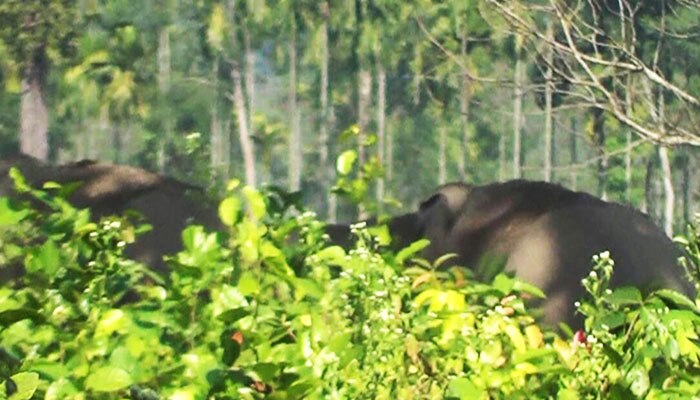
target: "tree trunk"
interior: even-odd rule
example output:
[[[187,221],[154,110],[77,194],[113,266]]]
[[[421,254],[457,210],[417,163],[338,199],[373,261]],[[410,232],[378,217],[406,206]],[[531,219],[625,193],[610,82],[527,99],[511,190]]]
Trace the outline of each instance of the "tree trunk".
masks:
[[[329,200],[328,210],[329,222],[334,223],[337,221],[337,214],[338,198],[335,194],[331,194]],[[334,108],[329,104],[328,115],[329,127],[335,126],[335,115]],[[331,170],[335,171],[335,166],[333,162],[330,162]],[[333,175],[330,176],[335,177],[335,172],[333,172]]]
[[[297,59],[296,26],[294,13],[292,11],[291,22],[291,31],[288,45],[289,57],[289,107],[291,131],[291,135],[289,141],[289,168],[288,172],[290,192],[300,191],[301,185],[302,155],[301,152],[301,134],[299,113],[297,99]]]
[[[447,164],[446,155],[447,129],[442,123],[438,128],[439,134],[439,145],[438,168],[438,183],[441,185],[446,183],[447,177]]]
[[[498,146],[499,150],[499,172],[498,177],[499,181],[505,181],[507,174],[507,166],[506,143],[506,136],[502,134],[499,138]]]
[[[544,158],[544,169],[543,173],[545,182],[549,182],[552,180],[553,142],[553,121],[552,98],[553,94],[552,85],[552,80],[553,74],[552,70],[553,56],[553,51],[548,48],[546,56],[545,89],[545,135]],[[548,20],[547,27],[547,36],[551,41],[553,38],[552,23]]]
[[[378,82],[377,105],[377,154],[379,163],[384,169],[385,153],[385,128],[386,106],[386,73],[382,64],[377,62],[377,78]],[[384,198],[385,186],[384,178],[380,176],[377,181],[377,191],[376,195],[380,208]]]
[[[393,179],[393,166],[394,144],[393,129],[387,130],[386,139],[386,179],[387,183],[391,183]],[[391,119],[394,124],[398,118],[398,111],[393,111]]]
[[[625,199],[627,203],[631,205],[633,200],[632,197],[633,178],[632,169],[632,132],[629,130],[627,130],[626,135],[626,145],[624,163],[625,161]]]
[[[361,67],[358,76],[358,123],[359,127],[358,144],[358,161],[360,165],[364,164],[366,160],[365,151],[365,137],[370,121],[370,117],[369,110],[371,102],[371,93],[372,79],[370,71],[365,67]]]
[[[242,88],[243,84],[239,65],[237,61],[232,60],[231,65],[231,78],[234,86],[233,99],[234,110],[236,114],[238,125],[239,139],[243,157],[246,180],[246,184],[252,187],[256,186],[254,150],[247,122],[247,117],[245,101]]]
[[[169,26],[162,27],[159,33],[159,39],[157,51],[158,73],[158,84],[161,107],[168,107],[168,97],[170,89],[171,75],[171,58],[170,43]],[[163,114],[162,128],[163,132],[159,135],[158,152],[158,161],[157,159],[158,168],[161,173],[165,171],[167,163],[167,145],[172,141],[173,127],[172,120],[167,109]]]
[[[673,237],[673,218],[674,214],[675,198],[672,175],[669,156],[667,147],[661,145],[658,149],[662,174],[664,193],[664,201],[663,222],[664,230],[669,237]]]
[[[682,175],[681,184],[682,190],[683,212],[683,221],[685,226],[691,222],[691,204],[690,206],[691,198],[691,184],[690,161],[691,163],[690,155],[687,149],[683,149],[683,158]]]
[[[320,175],[321,185],[325,194],[329,197],[327,203],[327,219],[334,222],[335,216],[331,214],[331,204],[334,200],[335,194],[330,193],[331,182],[335,169],[329,161],[330,148],[329,134],[330,128],[329,124],[330,120],[329,99],[329,54],[328,31],[329,3],[326,1],[320,4],[323,19],[321,37],[322,55],[321,59],[320,94],[321,117],[319,127],[319,142],[320,148],[319,152],[320,164]]]
[[[459,99],[460,121],[460,130],[461,134],[460,147],[460,156],[458,160],[458,167],[460,171],[461,178],[464,182],[468,180],[468,174],[469,140],[468,131],[469,133],[469,111],[471,99],[470,82],[465,70],[460,76],[460,95]],[[462,34],[460,50],[462,59],[466,59],[467,55],[467,38]]]
[[[513,178],[518,179],[522,177],[521,160],[521,142],[523,90],[523,67],[521,57],[521,47],[520,42],[522,39],[518,36],[516,36],[516,60],[514,70],[514,97],[513,120]]]
[[[606,136],[604,124],[605,120],[605,116],[602,110],[597,109],[593,109],[593,134],[595,138],[598,156],[597,167],[598,194],[603,200],[607,200],[608,195],[607,192],[607,179],[608,159],[605,148]]]
[[[47,161],[49,154],[48,131],[49,117],[44,95],[44,85],[48,67],[46,57],[43,50],[39,50],[39,54],[25,67],[21,84],[22,90],[20,112],[20,152],[29,155],[43,161]]]
[[[649,155],[646,165],[644,188],[644,199],[642,204],[640,210],[654,217],[652,214],[655,207],[653,184],[654,180],[654,159],[653,155]]]
[[[244,34],[245,56],[245,90],[247,97],[248,126],[252,134],[254,130],[254,123],[253,119],[255,110],[254,106],[255,96],[255,54],[251,46],[251,42],[250,33],[247,27],[244,27],[243,34]]]
[[[664,146],[660,146],[658,149],[662,174],[664,193],[663,224],[665,232],[671,238],[673,235],[674,209],[675,205],[675,196],[673,184],[673,178],[671,168],[670,157],[668,152],[668,148]],[[665,119],[665,105],[663,93],[658,93],[658,111],[657,115],[659,124],[662,124]]]
[[[361,166],[366,162],[365,148],[366,136],[370,121],[369,109],[371,102],[371,93],[372,79],[370,71],[364,67],[361,67],[358,78],[358,125],[359,129],[358,138],[358,164],[360,167],[358,176],[362,178],[362,170]],[[358,208],[358,215],[359,219],[363,219],[367,217],[364,207],[360,204]]]
[[[632,187],[633,183],[632,164],[632,131],[627,128],[626,135],[626,145],[624,161],[625,163],[625,199],[628,204],[632,204]],[[625,88],[625,112],[628,116],[632,117],[632,86],[631,73],[627,78]],[[623,22],[620,26],[624,26]],[[623,40],[625,37],[623,34]]]
[[[571,130],[569,146],[570,152],[570,163],[572,167],[570,171],[570,186],[572,190],[576,190],[577,184],[577,166],[578,162],[577,141],[577,122],[576,117],[571,117]]]
[[[210,135],[210,166],[217,176],[223,175],[223,179],[228,179],[227,172],[224,162],[224,149],[229,147],[225,144],[224,133],[222,127],[221,118],[219,114],[218,90],[219,60],[218,56],[214,61],[212,76],[212,80],[214,83],[214,90],[212,96]]]

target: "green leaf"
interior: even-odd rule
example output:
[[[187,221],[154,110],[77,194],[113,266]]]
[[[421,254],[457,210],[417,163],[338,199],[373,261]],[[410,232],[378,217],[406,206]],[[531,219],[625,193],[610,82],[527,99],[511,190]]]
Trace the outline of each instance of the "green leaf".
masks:
[[[124,330],[127,326],[129,319],[121,309],[112,309],[103,313],[95,329],[95,338],[104,337],[108,337],[115,332]]]
[[[250,271],[244,271],[240,278],[237,286],[243,296],[253,295],[259,293],[260,287],[258,280]]]
[[[25,264],[28,272],[38,274],[42,274],[48,277],[53,277],[61,266],[62,261],[61,254],[57,245],[51,240],[47,240],[38,248],[30,252]]]
[[[672,302],[679,306],[691,309],[700,315],[700,309],[696,306],[694,302],[689,299],[688,297],[674,290],[668,289],[662,289],[654,292],[653,291],[653,295]]]
[[[514,289],[515,283],[515,279],[508,276],[504,274],[498,274],[493,281],[492,286],[497,290],[505,294],[509,294]]]
[[[314,299],[320,299],[325,293],[320,285],[314,281],[310,279],[297,278],[292,280],[295,288],[295,298],[298,300],[302,299],[307,296],[308,296]]]
[[[430,241],[426,239],[421,239],[417,241],[412,243],[407,247],[399,251],[396,256],[396,261],[398,264],[402,264],[409,258],[417,254],[427,247],[430,243]]]
[[[79,392],[72,382],[65,378],[59,378],[51,383],[48,388],[45,395],[45,400],[62,400],[68,398],[73,398],[73,396]]]
[[[221,312],[216,318],[228,324],[231,324],[250,314],[243,306],[238,308],[231,309]]]
[[[31,187],[29,186],[21,172],[15,167],[11,167],[9,173],[9,175],[12,179],[14,183],[15,188],[18,192],[23,193],[30,191]]]
[[[85,386],[86,388],[96,392],[114,392],[125,388],[133,383],[131,376],[127,372],[120,368],[112,366],[106,366],[100,368],[88,375],[85,381]]]
[[[341,154],[337,159],[336,168],[340,175],[348,175],[352,171],[354,163],[357,159],[357,152],[354,150],[347,150]]]
[[[633,394],[640,398],[649,390],[650,384],[649,376],[646,370],[639,364],[629,371],[625,378],[628,383]]]
[[[219,217],[224,225],[231,227],[237,222],[241,208],[241,203],[240,199],[236,197],[231,196],[226,198],[220,203],[218,211]]]
[[[456,397],[462,400],[479,400],[487,397],[485,391],[474,384],[470,379],[463,377],[453,378],[448,385],[447,394],[448,397]]]
[[[621,326],[625,323],[625,314],[622,312],[610,312],[596,319],[594,326],[597,328],[602,328],[603,325],[607,326],[611,330]]]
[[[640,291],[635,287],[622,287],[616,289],[610,294],[605,298],[611,305],[620,306],[639,304],[642,302],[642,296]]]
[[[10,199],[5,197],[0,197],[0,226],[12,226],[17,224],[26,218],[29,214],[29,210],[23,209],[16,210],[14,206],[11,203]]]
[[[320,262],[321,264],[334,265],[344,265],[345,261],[346,254],[344,249],[339,246],[331,246],[323,249],[316,253],[315,256]]]
[[[515,278],[512,289],[517,292],[521,292],[529,294],[535,296],[539,298],[545,298],[546,296],[542,290],[536,286],[524,281]]]
[[[28,400],[32,398],[40,383],[39,376],[36,372],[22,372],[11,376],[11,379],[14,383],[16,387],[16,391],[7,398],[10,400]]]

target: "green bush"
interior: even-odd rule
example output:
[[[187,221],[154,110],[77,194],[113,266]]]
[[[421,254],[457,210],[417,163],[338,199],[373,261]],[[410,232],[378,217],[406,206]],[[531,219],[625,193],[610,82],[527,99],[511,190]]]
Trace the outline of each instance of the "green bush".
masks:
[[[118,216],[91,223],[88,211],[73,209],[51,184],[43,190],[30,189],[16,173],[18,187],[44,210],[4,199],[0,200],[0,269],[23,266],[27,273],[0,289],[0,398],[21,399],[179,399],[347,399],[650,398],[692,398],[700,392],[699,303],[666,289],[644,298],[636,288],[608,289],[613,263],[602,254],[584,284],[590,295],[578,307],[586,316],[585,330],[566,335],[539,327],[522,298],[542,295],[538,289],[499,272],[487,282],[479,282],[469,270],[457,268],[445,270],[415,259],[426,243],[422,240],[395,254],[386,250],[387,230],[356,227],[357,247],[347,253],[340,247],[325,245],[322,224],[310,213],[293,214],[280,198],[232,183],[219,211],[228,232],[209,232],[195,225],[182,232],[184,251],[169,258],[170,274],[162,277],[123,257],[122,250],[143,229]],[[692,253],[685,265],[690,271],[700,258],[698,236],[691,233],[685,243]]]

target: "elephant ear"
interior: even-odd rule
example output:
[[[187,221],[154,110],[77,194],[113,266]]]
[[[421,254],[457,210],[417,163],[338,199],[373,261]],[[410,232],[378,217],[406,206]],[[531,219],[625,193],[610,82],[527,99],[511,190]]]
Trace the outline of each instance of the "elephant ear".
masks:
[[[481,192],[475,190],[470,196],[468,200],[462,209],[457,224],[461,232],[473,232],[488,228],[496,224],[504,218],[517,210],[518,206],[522,202],[521,194],[514,193],[502,194],[496,194],[487,191]]]

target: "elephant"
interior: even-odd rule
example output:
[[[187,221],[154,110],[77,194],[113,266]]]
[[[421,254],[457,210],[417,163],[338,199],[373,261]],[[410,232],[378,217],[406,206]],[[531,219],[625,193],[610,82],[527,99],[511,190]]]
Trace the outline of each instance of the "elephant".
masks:
[[[392,218],[387,223],[392,239],[392,248],[400,249],[421,237],[431,241],[421,255],[431,262],[444,254],[453,253],[457,256],[442,266],[460,265],[475,269],[497,258],[505,262],[505,269],[521,279],[541,288],[548,297],[539,303],[543,312],[542,322],[551,327],[562,321],[572,326],[581,326],[581,317],[575,314],[574,302],[585,295],[580,281],[590,272],[593,255],[609,250],[616,265],[611,284],[615,286],[641,286],[658,285],[691,294],[692,289],[677,263],[679,251],[668,237],[643,213],[623,205],[604,201],[589,194],[570,190],[556,184],[520,180],[478,186],[454,182],[441,186],[420,205],[418,211]],[[346,224],[327,225],[326,232],[332,242],[348,248],[352,245],[352,239]]]
[[[24,155],[17,155],[0,162],[0,196],[14,196],[12,180],[8,177],[8,172],[11,167],[17,167],[32,186],[39,187],[49,181],[65,184],[75,183],[79,185],[70,195],[68,199],[74,206],[81,208],[89,208],[94,219],[131,210],[138,211],[151,226],[151,230],[139,236],[135,242],[126,248],[125,253],[128,257],[141,262],[159,272],[166,272],[167,268],[162,256],[168,254],[174,254],[182,248],[181,233],[184,227],[191,223],[203,225],[211,229],[220,227],[216,209],[205,202],[196,199],[204,196],[204,192],[201,188],[131,166],[110,164],[86,160],[59,166],[47,165],[31,157]]]

